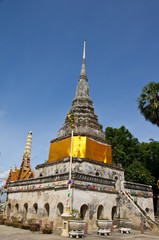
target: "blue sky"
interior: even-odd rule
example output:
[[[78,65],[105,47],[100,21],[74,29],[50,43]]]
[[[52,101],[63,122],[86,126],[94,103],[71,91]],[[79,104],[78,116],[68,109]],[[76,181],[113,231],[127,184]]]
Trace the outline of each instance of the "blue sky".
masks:
[[[95,112],[99,117],[99,122],[103,125],[104,129],[109,126],[118,128],[123,125],[140,141],[148,142],[150,137],[159,142],[159,132],[158,127],[145,120],[138,110],[137,101],[143,87],[150,81],[159,82],[159,0],[99,0],[82,0],[78,1],[70,0],[0,0],[0,153],[0,173],[2,174],[15,164],[20,167],[29,129],[33,132],[31,162],[32,168],[48,159],[50,140],[56,138],[57,132],[62,126],[75,94],[77,84],[82,62],[83,40],[86,40],[86,65],[91,97],[94,103]]]

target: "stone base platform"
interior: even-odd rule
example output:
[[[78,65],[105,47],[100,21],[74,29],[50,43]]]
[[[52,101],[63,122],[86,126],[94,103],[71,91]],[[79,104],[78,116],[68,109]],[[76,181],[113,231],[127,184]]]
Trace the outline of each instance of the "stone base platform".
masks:
[[[69,233],[69,237],[72,238],[74,237],[79,238],[79,237],[83,238],[84,236],[84,231],[70,231]]]
[[[108,229],[99,229],[97,233],[99,234],[97,235],[111,235],[111,231]]]
[[[131,233],[131,228],[121,228],[118,230],[122,233],[128,233],[126,234]]]

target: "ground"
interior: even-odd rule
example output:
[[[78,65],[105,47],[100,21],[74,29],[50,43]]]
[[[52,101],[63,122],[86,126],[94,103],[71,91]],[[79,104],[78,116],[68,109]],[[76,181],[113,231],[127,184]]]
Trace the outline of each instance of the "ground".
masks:
[[[30,230],[26,230],[10,227],[4,225],[0,225],[0,239],[3,240],[60,240],[69,239],[58,235],[52,234],[45,235],[40,232],[31,232]],[[133,229],[131,234],[121,234],[118,232],[117,231],[113,232],[111,236],[109,236],[103,237],[105,236],[100,237],[95,234],[97,233],[92,234],[88,234],[84,239],[93,240],[107,239],[114,240],[129,240],[133,239],[138,240],[155,240],[159,239],[159,232],[146,232],[143,234],[142,234],[138,231],[133,231]]]

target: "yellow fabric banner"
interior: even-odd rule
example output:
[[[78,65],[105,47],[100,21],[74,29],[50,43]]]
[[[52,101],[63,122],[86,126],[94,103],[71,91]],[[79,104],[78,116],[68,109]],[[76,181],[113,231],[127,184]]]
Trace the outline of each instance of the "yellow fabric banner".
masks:
[[[73,139],[73,148],[72,155],[73,157],[86,158],[98,161],[107,163],[112,164],[112,156],[111,147],[110,145],[102,144],[91,139],[87,137],[74,136]],[[50,148],[49,157],[48,161],[50,162],[68,157],[70,156],[71,150],[71,138],[67,138],[67,139],[55,143],[51,143]]]

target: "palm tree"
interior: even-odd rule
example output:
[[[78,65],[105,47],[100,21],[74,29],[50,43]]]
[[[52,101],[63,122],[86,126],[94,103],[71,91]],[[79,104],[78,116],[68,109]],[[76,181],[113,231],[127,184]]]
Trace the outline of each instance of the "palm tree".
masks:
[[[146,120],[147,120],[154,124],[157,124],[158,128],[159,126],[159,83],[151,82],[150,81],[142,90],[142,92],[139,98],[138,99],[138,106],[140,110],[141,114],[143,114]]]

